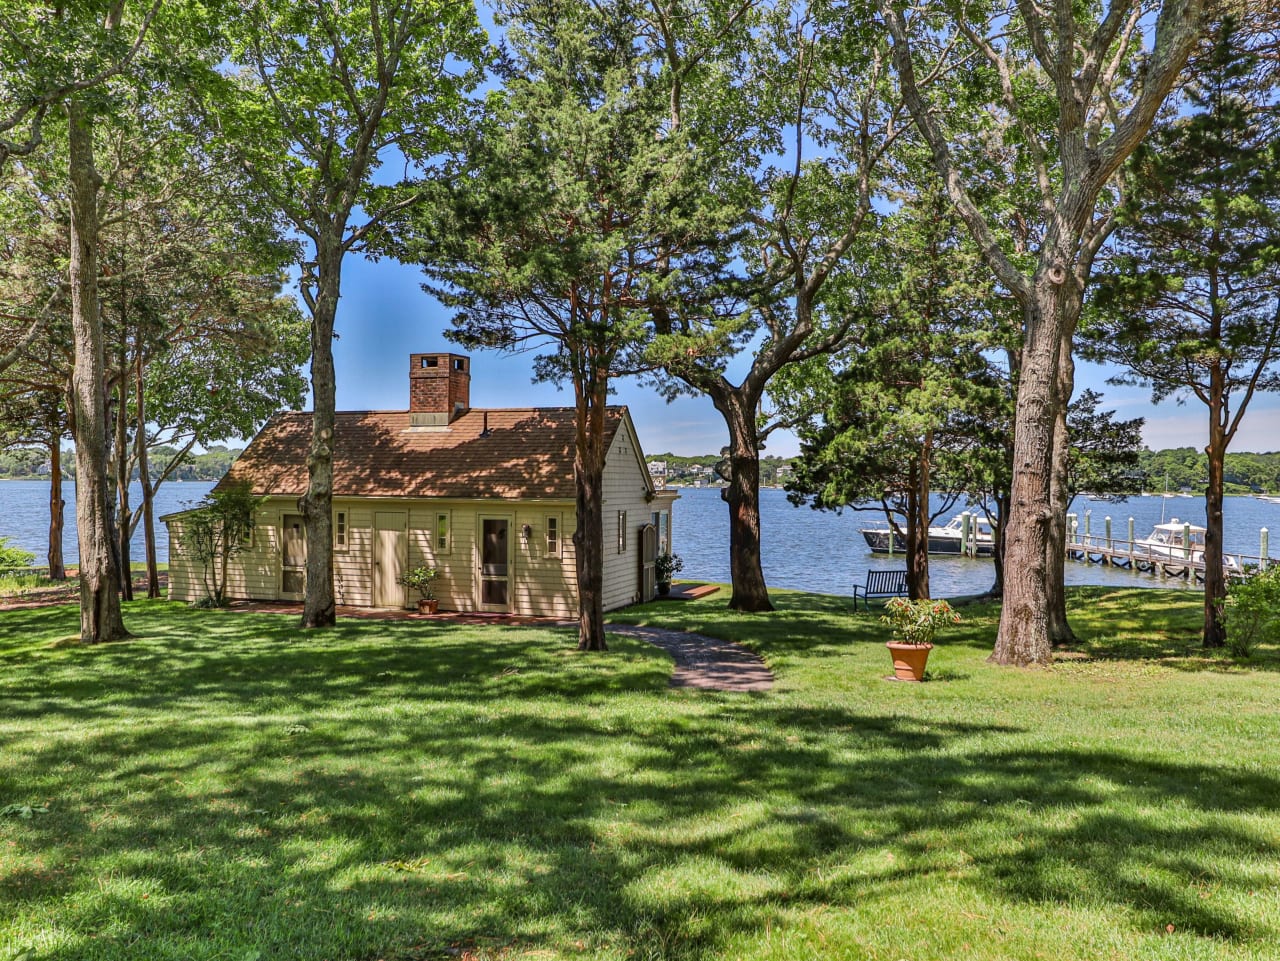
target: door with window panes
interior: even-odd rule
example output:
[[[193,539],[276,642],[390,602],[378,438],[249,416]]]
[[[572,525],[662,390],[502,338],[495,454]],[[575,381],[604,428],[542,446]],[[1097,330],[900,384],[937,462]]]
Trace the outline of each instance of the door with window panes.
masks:
[[[304,519],[301,515],[285,514],[282,518],[282,549],[280,595],[286,599],[302,599],[305,593],[306,541]]]
[[[479,516],[478,521],[478,606],[483,611],[510,612],[511,576],[513,564],[513,548],[511,535],[511,518],[507,516]]]

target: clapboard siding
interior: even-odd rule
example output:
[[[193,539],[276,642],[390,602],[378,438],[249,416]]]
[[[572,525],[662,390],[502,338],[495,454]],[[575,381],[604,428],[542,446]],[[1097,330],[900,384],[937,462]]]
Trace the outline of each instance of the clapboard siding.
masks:
[[[451,501],[435,501],[412,507],[409,512],[408,549],[408,568],[421,566],[436,567],[441,572],[433,588],[441,608],[447,610],[470,611],[475,609],[473,582],[474,578],[472,556],[476,516],[474,503]],[[449,518],[448,542],[444,550],[438,547],[435,540],[437,514],[446,513]]]
[[[603,607],[608,611],[640,601],[640,568],[641,546],[639,533],[642,526],[651,522],[651,500],[647,495],[651,489],[635,437],[629,428],[629,421],[625,419],[608,451],[603,481],[604,507],[604,566]],[[625,551],[619,552],[619,512],[626,512]]]
[[[572,617],[577,615],[576,574],[571,540],[574,510],[570,505],[562,509],[521,509],[515,513],[516,558],[511,588],[513,608],[544,616]],[[553,516],[557,519],[560,533],[557,556],[548,556],[546,545],[547,516]],[[531,534],[527,542],[523,537],[524,524],[529,524]]]
[[[193,562],[182,545],[182,522],[179,516],[171,518],[167,523],[169,536],[168,586],[168,595],[170,599],[193,603],[201,597],[201,589],[198,584],[198,573],[193,568]]]
[[[243,548],[228,564],[225,592],[229,598],[276,599],[279,576],[279,547],[280,543],[279,516],[270,510],[262,509],[257,515],[251,546]],[[182,544],[182,515],[168,520],[170,539],[170,578],[169,595],[171,599],[193,602],[201,600],[205,594],[202,566],[189,555]]]
[[[347,513],[347,545],[345,550],[334,550],[335,598],[338,604],[356,606],[371,606],[373,601],[373,533],[374,511],[361,501],[335,500],[333,511]],[[281,509],[281,514],[294,512]]]

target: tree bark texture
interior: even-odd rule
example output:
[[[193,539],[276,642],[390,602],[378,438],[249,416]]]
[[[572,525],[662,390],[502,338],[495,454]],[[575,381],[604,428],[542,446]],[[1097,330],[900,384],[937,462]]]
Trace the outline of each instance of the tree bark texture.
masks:
[[[1074,644],[1077,639],[1068,621],[1066,601],[1065,580],[1066,516],[1072,495],[1069,478],[1069,463],[1070,441],[1067,426],[1067,410],[1074,386],[1074,362],[1071,357],[1071,336],[1068,332],[1062,345],[1059,363],[1059,390],[1055,424],[1051,487],[1052,511],[1052,522],[1049,526],[1046,548],[1046,592],[1049,611],[1049,637],[1051,646]]]
[[[930,581],[928,532],[930,521],[930,479],[932,464],[932,433],[924,438],[918,465],[916,482],[914,486],[915,513],[911,521],[916,529],[915,554],[911,565],[914,569],[915,593],[911,595],[912,599],[929,599],[931,595]]]
[[[1223,413],[1224,378],[1220,364],[1215,364],[1210,374],[1210,408],[1209,441],[1206,447],[1208,466],[1208,482],[1206,488],[1206,526],[1204,560],[1204,612],[1203,645],[1207,648],[1217,648],[1226,644],[1226,631],[1222,614],[1227,594],[1226,578],[1223,563],[1224,537],[1224,463],[1228,440]]]
[[[103,340],[97,282],[98,211],[97,200],[102,181],[93,163],[92,124],[83,106],[74,100],[67,103],[71,224],[70,279],[74,357],[71,395],[76,456],[76,489],[82,643],[99,643],[129,637],[121,616],[118,571],[114,562],[108,500]]]
[[[575,444],[576,525],[573,537],[579,602],[579,651],[607,651],[603,615],[603,560],[604,556],[603,483],[605,460],[605,417],[607,402],[607,373],[595,372],[575,384],[577,410]]]
[[[327,627],[336,624],[336,611],[332,546],[333,449],[335,440],[336,381],[332,349],[333,333],[340,288],[342,251],[337,243],[318,248],[318,291],[312,317],[312,346],[311,381],[313,396],[312,432],[308,457],[308,490],[299,502],[299,510],[305,520],[306,542],[306,581],[302,627],[307,628]]]
[[[154,523],[154,491],[150,479],[147,446],[145,399],[143,375],[142,351],[139,349],[135,363],[136,450],[141,490],[147,587],[147,598],[159,598],[160,594]]]
[[[926,599],[930,598],[928,555],[928,501],[929,493],[927,457],[923,450],[920,459],[909,467],[909,479],[906,502],[906,535],[905,539],[908,597],[912,600]]]
[[[117,553],[120,573],[122,600],[133,601],[130,543],[130,535],[132,516],[129,494],[130,466],[127,454],[127,381],[123,374],[125,366],[123,349],[120,356],[121,375],[117,384],[117,408],[115,413],[116,453],[116,482],[118,497]]]
[[[1047,554],[1052,545],[1054,520],[1053,477],[1061,386],[1060,375],[1061,332],[1064,322],[1073,330],[1076,317],[1065,317],[1062,285],[1053,283],[1042,269],[1037,275],[1031,296],[1024,306],[1024,349],[1015,411],[1013,472],[1004,569],[1004,595],[999,630],[991,661],[1008,665],[1050,664],[1052,659]]]
[[[759,433],[755,418],[759,398],[736,389],[712,393],[713,402],[724,418],[729,431],[730,478],[721,495],[729,507],[731,594],[729,609],[747,612],[765,612],[773,610],[762,568],[759,493]]]
[[[63,551],[64,520],[65,502],[62,495],[63,474],[61,460],[61,436],[55,428],[50,435],[50,484],[48,545],[47,560],[50,580],[65,580],[67,576]]]
[[[993,537],[993,552],[992,556],[994,580],[988,593],[993,597],[1002,598],[1004,593],[1005,535],[1010,508],[1010,495],[1006,492],[994,494],[995,515],[992,519]]]

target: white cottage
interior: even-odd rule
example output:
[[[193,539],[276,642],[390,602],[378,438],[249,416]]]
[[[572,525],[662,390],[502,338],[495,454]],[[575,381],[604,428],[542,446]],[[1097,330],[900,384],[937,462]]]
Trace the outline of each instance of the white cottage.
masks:
[[[439,568],[436,592],[442,610],[576,616],[574,439],[576,414],[572,408],[470,409],[470,357],[449,353],[411,354],[409,411],[338,412],[335,430],[333,516],[336,598],[340,605],[382,608],[411,607],[415,601],[397,581],[403,571],[420,565]],[[244,481],[262,498],[251,541],[231,564],[228,595],[235,599],[298,600],[303,597],[306,550],[304,524],[296,503],[307,487],[306,457],[311,433],[311,413],[276,414],[258,433],[222,481]],[[607,455],[604,479],[604,607],[608,611],[654,596],[653,558],[670,547],[672,494],[654,488],[628,409],[610,406],[606,419]],[[166,516],[170,538],[169,597],[192,602],[202,596],[201,577],[179,548],[183,512]]]

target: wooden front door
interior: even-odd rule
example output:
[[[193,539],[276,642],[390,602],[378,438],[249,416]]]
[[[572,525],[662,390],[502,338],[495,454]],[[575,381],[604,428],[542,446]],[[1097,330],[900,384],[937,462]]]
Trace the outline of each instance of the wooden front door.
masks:
[[[399,581],[405,570],[407,559],[407,540],[406,529],[407,515],[403,512],[376,512],[375,520],[373,594],[373,606],[381,608],[403,608],[405,604],[405,588]]]
[[[639,589],[639,597],[642,602],[653,599],[656,595],[656,559],[658,555],[659,536],[657,527],[653,524],[646,524],[640,528]]]
[[[482,611],[509,612],[511,608],[511,589],[512,547],[510,533],[510,517],[479,517],[478,564],[478,605]]]
[[[305,592],[306,541],[304,517],[296,514],[285,514],[282,518],[282,547],[280,593],[282,598],[301,599]]]

